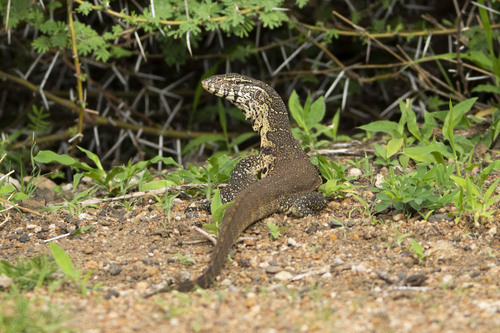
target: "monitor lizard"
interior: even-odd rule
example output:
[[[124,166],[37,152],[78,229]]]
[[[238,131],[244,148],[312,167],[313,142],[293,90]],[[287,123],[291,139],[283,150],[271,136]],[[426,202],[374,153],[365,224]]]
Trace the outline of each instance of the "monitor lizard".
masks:
[[[203,88],[212,94],[226,99],[243,111],[246,118],[251,120],[253,130],[259,134],[261,148],[259,154],[246,157],[236,165],[227,187],[221,190],[221,202],[226,203],[234,200],[234,204],[226,210],[219,230],[217,243],[214,249],[209,267],[196,280],[184,282],[169,288],[181,291],[190,291],[196,286],[206,289],[221,271],[230,249],[244,230],[252,224],[274,213],[278,212],[300,217],[311,214],[326,207],[327,201],[323,195],[315,191],[322,182],[317,170],[292,134],[287,110],[283,101],[276,91],[264,82],[238,74],[214,75],[202,81]]]

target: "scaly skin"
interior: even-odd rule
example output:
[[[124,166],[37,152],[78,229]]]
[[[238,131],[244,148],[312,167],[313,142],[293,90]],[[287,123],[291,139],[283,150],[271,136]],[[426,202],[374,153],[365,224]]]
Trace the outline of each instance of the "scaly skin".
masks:
[[[196,286],[207,288],[220,272],[232,246],[244,230],[252,224],[274,213],[279,212],[299,216],[311,214],[326,207],[327,201],[320,193],[314,192],[322,182],[317,170],[292,134],[288,117],[288,112],[282,100],[275,90],[263,82],[238,74],[214,75],[202,82],[203,88],[214,95],[225,98],[242,110],[247,118],[251,120],[253,130],[259,133],[261,140],[261,149],[258,155],[250,156],[239,162],[233,172],[228,186],[221,191],[222,203],[234,200],[234,204],[226,210],[219,232],[218,242],[213,252],[211,262],[205,272],[194,281],[187,281],[172,288],[181,291],[190,291]]]

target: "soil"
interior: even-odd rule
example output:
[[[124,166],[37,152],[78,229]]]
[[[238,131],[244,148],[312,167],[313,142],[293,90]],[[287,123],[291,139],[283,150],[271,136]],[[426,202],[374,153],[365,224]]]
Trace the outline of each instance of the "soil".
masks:
[[[235,246],[216,285],[208,289],[183,294],[176,291],[145,297],[166,284],[198,276],[208,264],[213,246],[204,236],[191,227],[211,222],[211,216],[204,212],[184,213],[185,208],[192,202],[177,199],[169,213],[155,205],[156,201],[151,195],[130,202],[104,202],[80,214],[71,214],[64,210],[39,216],[11,211],[3,215],[0,230],[1,259],[11,261],[50,252],[45,240],[71,231],[78,227],[93,225],[79,236],[72,236],[52,241],[64,249],[83,272],[94,271],[87,285],[96,287],[85,295],[79,294],[74,283],[66,283],[54,291],[42,288],[30,293],[68,311],[66,326],[78,332],[185,332],[189,331],[220,332],[499,332],[500,328],[500,203],[496,202],[493,220],[474,225],[466,214],[458,223],[446,214],[454,208],[447,207],[435,213],[425,220],[418,214],[412,217],[390,210],[376,216],[377,223],[364,213],[364,208],[352,197],[333,197],[328,207],[315,216],[296,218],[275,214],[249,227]],[[373,196],[367,179],[358,179],[357,184],[362,185],[357,194],[369,202]],[[277,239],[271,238],[268,222],[282,228]],[[413,247],[415,241],[422,246],[423,254],[420,258]]]

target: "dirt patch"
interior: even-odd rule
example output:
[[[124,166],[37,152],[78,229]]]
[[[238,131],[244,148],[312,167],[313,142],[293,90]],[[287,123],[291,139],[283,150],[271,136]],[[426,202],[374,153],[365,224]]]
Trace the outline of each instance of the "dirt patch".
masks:
[[[1,258],[8,261],[50,252],[43,240],[85,225],[95,226],[79,236],[67,237],[56,241],[84,271],[95,270],[89,284],[100,284],[100,288],[83,297],[69,284],[47,296],[53,304],[60,304],[70,309],[72,316],[66,325],[85,332],[185,331],[291,331],[410,332],[415,330],[457,332],[492,332],[500,329],[500,235],[497,222],[485,223],[477,230],[462,222],[456,224],[441,211],[427,221],[417,218],[408,219],[401,214],[379,216],[380,223],[374,225],[363,213],[362,207],[351,198],[336,198],[318,215],[298,219],[276,214],[248,228],[231,253],[233,260],[227,262],[216,287],[186,294],[171,292],[145,298],[150,292],[171,282],[195,277],[201,273],[209,261],[212,244],[190,227],[210,222],[212,217],[203,212],[184,214],[188,201],[177,200],[170,214],[155,207],[153,197],[144,197],[127,210],[124,204],[105,203],[76,217],[62,211],[39,217],[11,212],[0,233]],[[282,228],[278,239],[272,240],[265,222],[270,222]],[[425,258],[420,258],[412,248],[412,240],[422,245]],[[372,193],[361,192],[367,201]],[[47,292],[39,289],[38,296]],[[500,220],[498,213],[493,221]]]

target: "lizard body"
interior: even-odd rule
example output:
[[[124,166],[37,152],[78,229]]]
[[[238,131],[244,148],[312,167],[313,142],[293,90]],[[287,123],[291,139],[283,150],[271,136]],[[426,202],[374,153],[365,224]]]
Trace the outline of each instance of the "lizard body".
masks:
[[[263,82],[238,74],[214,75],[202,81],[203,88],[214,95],[225,98],[242,110],[247,118],[251,120],[253,130],[259,133],[261,140],[261,149],[258,155],[246,157],[236,165],[228,186],[221,190],[221,199],[223,203],[234,200],[234,204],[226,210],[219,232],[218,241],[214,249],[211,261],[206,271],[194,281],[187,281],[172,288],[182,291],[190,291],[196,286],[206,289],[220,272],[232,246],[246,228],[257,221],[277,212],[300,216],[311,214],[326,207],[327,201],[320,193],[314,192],[322,182],[317,170],[292,134],[288,117],[288,112],[283,101],[276,91]]]

